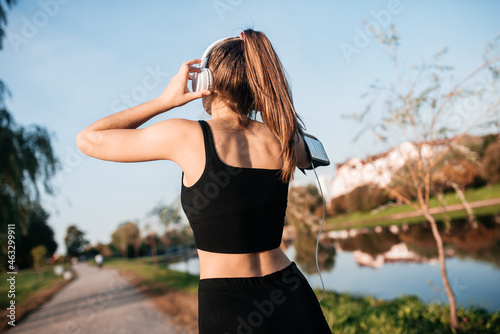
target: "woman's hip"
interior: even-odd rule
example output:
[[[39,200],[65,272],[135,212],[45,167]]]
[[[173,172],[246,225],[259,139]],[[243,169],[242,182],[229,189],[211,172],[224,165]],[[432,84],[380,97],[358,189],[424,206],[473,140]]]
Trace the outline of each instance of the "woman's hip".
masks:
[[[289,266],[271,274],[260,277],[220,278],[201,279],[199,283],[199,320],[200,334],[207,333],[278,333],[282,332],[293,333],[330,333],[315,294],[307,281],[293,261]]]

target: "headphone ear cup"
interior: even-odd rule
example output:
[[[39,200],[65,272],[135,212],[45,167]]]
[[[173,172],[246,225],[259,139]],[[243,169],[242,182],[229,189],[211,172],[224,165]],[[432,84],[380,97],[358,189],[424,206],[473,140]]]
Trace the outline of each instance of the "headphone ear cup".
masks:
[[[211,70],[207,68],[203,68],[199,73],[197,72],[193,73],[192,80],[192,88],[193,92],[208,90],[212,91],[213,80],[213,76]]]
[[[213,90],[213,74],[210,69],[206,68],[202,69],[205,71],[206,71],[207,79],[207,88],[211,93]]]

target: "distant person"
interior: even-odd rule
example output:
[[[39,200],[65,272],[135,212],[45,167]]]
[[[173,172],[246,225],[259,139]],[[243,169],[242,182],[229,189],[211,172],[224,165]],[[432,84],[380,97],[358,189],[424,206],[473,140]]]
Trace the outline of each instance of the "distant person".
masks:
[[[96,264],[97,264],[99,268],[100,270],[103,264],[103,256],[101,254],[97,254],[94,259],[95,259]]]
[[[282,64],[268,39],[263,33],[248,28],[237,37],[219,40],[208,48],[201,60],[194,59],[184,63],[160,96],[148,102],[101,119],[84,129],[77,137],[77,144],[84,154],[100,159],[121,162],[133,162],[157,160],[172,160],[182,168],[181,202],[192,228],[200,261],[199,302],[199,333],[331,333],[314,292],[301,272],[280,248],[289,186],[296,167],[305,168],[310,166],[302,137],[303,133]],[[208,121],[195,121],[184,119],[163,120],[142,129],[137,128],[154,117],[199,98],[203,99],[203,106],[212,119]],[[188,91],[188,80],[193,82],[193,92]],[[201,63],[201,69],[193,65]]]

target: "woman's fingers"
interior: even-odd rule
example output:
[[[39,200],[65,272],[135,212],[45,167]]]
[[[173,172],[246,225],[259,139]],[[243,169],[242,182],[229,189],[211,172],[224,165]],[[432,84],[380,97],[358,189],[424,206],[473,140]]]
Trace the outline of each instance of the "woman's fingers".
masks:
[[[192,65],[201,63],[201,60],[199,59],[194,59],[187,61],[182,64],[180,69],[179,73],[183,73],[181,74],[186,75],[189,73],[195,72],[199,72],[200,71],[199,68],[192,66]]]
[[[208,90],[203,91],[193,92],[186,93],[186,97],[188,97],[189,101],[190,101],[201,98],[207,96],[208,96],[212,93]]]
[[[193,75],[189,74],[202,71],[193,65],[197,64],[201,62],[199,59],[193,59],[183,63],[178,73],[171,80],[162,94],[162,98],[165,102],[165,103],[175,107],[183,105],[193,100],[210,95],[210,91],[190,92],[187,86],[188,80],[193,80]]]

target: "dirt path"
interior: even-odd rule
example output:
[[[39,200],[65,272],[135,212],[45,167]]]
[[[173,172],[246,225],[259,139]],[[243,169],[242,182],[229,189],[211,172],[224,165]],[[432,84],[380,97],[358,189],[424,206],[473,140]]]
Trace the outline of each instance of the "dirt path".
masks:
[[[14,328],[7,330],[7,334],[26,333],[58,333],[63,334],[108,333],[124,334],[135,333],[160,333],[165,334],[176,333],[190,333],[187,329],[174,325],[170,319],[158,310],[150,300],[135,287],[128,283],[124,278],[120,277],[118,271],[113,269],[99,269],[84,263],[73,266],[78,275],[76,279],[64,287],[48,302],[17,324]]]

